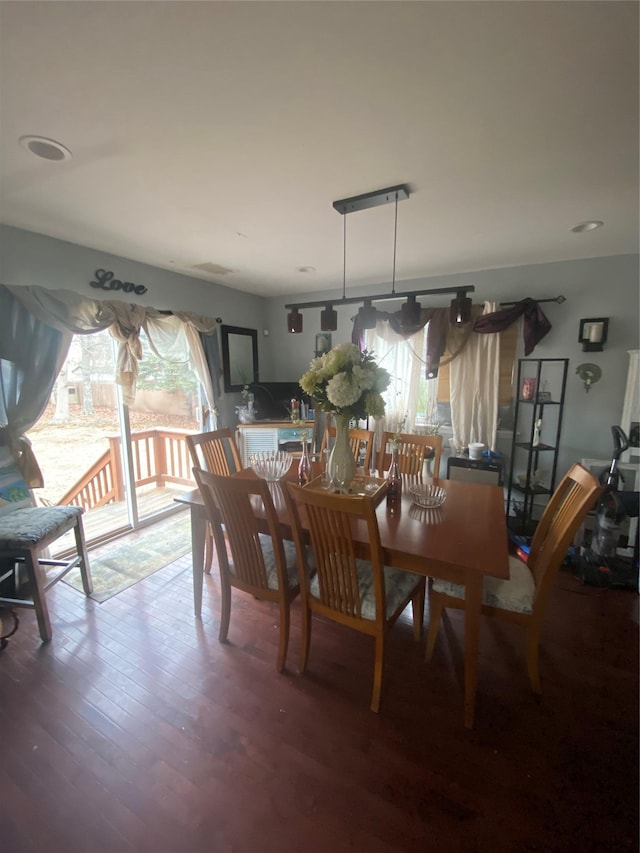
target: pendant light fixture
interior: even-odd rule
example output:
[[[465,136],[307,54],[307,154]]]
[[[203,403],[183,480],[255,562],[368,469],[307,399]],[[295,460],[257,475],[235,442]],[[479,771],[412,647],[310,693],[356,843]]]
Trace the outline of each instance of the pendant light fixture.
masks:
[[[470,322],[472,302],[471,299],[465,296],[466,290],[462,289],[456,292],[455,298],[451,300],[449,321],[451,325],[460,326]]]
[[[424,295],[456,293],[456,297],[452,300],[450,310],[450,322],[458,324],[469,321],[471,312],[471,299],[465,295],[476,290],[473,286],[450,288],[441,288],[395,293],[398,201],[409,199],[409,185],[398,185],[392,187],[332,202],[333,208],[344,217],[343,226],[343,287],[342,298],[322,301],[288,304],[284,306],[289,312],[287,316],[287,328],[290,333],[301,333],[303,327],[301,309],[321,307],[321,331],[337,331],[337,318],[336,305],[364,303],[358,312],[359,324],[361,329],[372,329],[376,327],[377,311],[373,304],[378,301],[406,299],[401,308],[401,322],[404,327],[409,328],[420,324],[421,303],[417,302],[417,297]],[[391,293],[346,298],[346,214],[393,202],[395,202],[392,285]]]
[[[287,316],[287,327],[289,333],[302,333],[303,329],[303,317],[299,312],[297,307],[292,307],[292,309]]]
[[[337,313],[330,303],[321,311],[321,331],[337,331]]]

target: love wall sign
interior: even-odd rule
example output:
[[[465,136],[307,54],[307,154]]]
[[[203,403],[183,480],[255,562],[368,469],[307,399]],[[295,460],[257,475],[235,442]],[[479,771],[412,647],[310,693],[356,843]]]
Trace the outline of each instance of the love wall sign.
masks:
[[[124,282],[114,278],[114,272],[102,269],[97,269],[95,273],[96,280],[90,282],[90,286],[109,291],[122,291],[126,293],[134,293],[138,295],[146,293],[148,289],[145,285],[137,285],[131,282],[125,281]]]

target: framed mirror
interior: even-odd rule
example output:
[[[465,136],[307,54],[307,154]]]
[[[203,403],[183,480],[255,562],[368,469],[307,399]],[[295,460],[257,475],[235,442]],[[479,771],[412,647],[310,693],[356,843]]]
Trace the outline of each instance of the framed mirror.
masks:
[[[224,385],[224,392],[241,391],[244,385],[259,382],[257,330],[239,327],[221,325],[222,354]]]

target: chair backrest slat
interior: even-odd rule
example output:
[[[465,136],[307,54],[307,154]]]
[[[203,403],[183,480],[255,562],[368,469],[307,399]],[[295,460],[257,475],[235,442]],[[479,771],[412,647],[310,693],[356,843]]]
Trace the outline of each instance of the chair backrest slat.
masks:
[[[534,608],[538,609],[545,604],[556,577],[557,573],[579,527],[603,490],[594,476],[581,465],[575,463],[555,490],[544,511],[532,541],[528,561],[528,565],[533,575],[536,587]]]
[[[343,617],[341,621],[348,623],[362,619],[362,605],[359,588],[357,566],[358,553],[353,539],[353,524],[366,524],[369,547],[366,554],[359,555],[370,562],[376,600],[376,622],[384,622],[384,580],[382,551],[374,504],[371,498],[334,495],[303,488],[287,483],[287,499],[293,523],[293,531],[299,556],[304,550],[306,530],[313,550],[319,590],[319,600],[322,605]],[[301,586],[305,585],[305,594],[309,595],[306,571],[301,573]]]
[[[383,433],[378,458],[378,470],[381,472],[387,469],[390,463],[391,455],[388,449],[388,444],[392,439],[397,438],[399,443],[398,461],[401,473],[405,474],[418,475],[422,474],[425,458],[432,458],[432,472],[434,477],[439,477],[441,455],[442,451],[442,436],[438,435],[397,434],[388,431]]]
[[[349,429],[349,441],[351,449],[357,464],[361,464],[367,470],[370,466],[373,449],[373,445],[375,434],[372,430],[356,429]],[[328,427],[324,430],[321,448],[323,450],[327,447],[329,438],[335,438],[336,432],[335,427]]]
[[[263,480],[251,478],[244,479],[215,475],[200,469],[193,469],[217,540],[219,560],[223,571],[229,569],[220,522],[223,524],[232,561],[234,578],[245,586],[263,590],[268,588],[268,577],[259,535],[258,521],[255,512],[257,502],[265,517],[268,531],[272,541],[278,574],[279,585],[285,582],[285,558],[275,510],[267,483]]]
[[[241,457],[235,439],[233,431],[229,429],[223,429],[203,433],[188,435],[186,441],[194,467],[201,469],[220,476],[228,476],[242,469]]]

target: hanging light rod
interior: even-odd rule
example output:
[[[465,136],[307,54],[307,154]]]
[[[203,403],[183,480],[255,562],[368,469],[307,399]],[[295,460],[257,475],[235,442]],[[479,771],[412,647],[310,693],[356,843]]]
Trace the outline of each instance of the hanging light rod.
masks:
[[[290,333],[301,333],[303,329],[303,317],[299,312],[303,309],[321,307],[321,331],[337,331],[337,313],[334,309],[334,305],[342,305],[364,303],[358,314],[361,327],[367,329],[376,327],[376,310],[371,303],[389,300],[407,299],[401,308],[402,324],[408,328],[419,324],[421,307],[416,298],[425,295],[456,294],[450,305],[450,324],[461,325],[469,322],[471,314],[471,299],[467,297],[467,293],[474,292],[474,286],[463,286],[403,292],[395,292],[398,201],[409,199],[409,188],[406,183],[360,195],[335,201],[332,208],[345,217],[343,228],[343,280],[342,297],[302,303],[298,302],[284,305],[289,312],[287,316],[287,328]],[[393,261],[392,288],[390,293],[352,297],[346,297],[346,215],[355,212],[390,203],[395,203],[393,246]]]
[[[455,287],[430,289],[424,290],[392,293],[332,299],[303,303],[286,304],[284,307],[291,310],[296,310],[310,308],[323,307],[327,305],[339,305],[361,303],[368,301],[372,302],[401,299],[426,295],[449,294],[453,293],[463,295],[474,292],[475,286],[457,286]]]
[[[409,189],[408,185],[404,184],[344,199],[338,200],[333,202],[334,209],[341,214],[346,214],[401,200],[405,200],[409,198]]]

